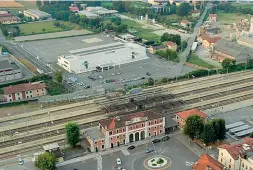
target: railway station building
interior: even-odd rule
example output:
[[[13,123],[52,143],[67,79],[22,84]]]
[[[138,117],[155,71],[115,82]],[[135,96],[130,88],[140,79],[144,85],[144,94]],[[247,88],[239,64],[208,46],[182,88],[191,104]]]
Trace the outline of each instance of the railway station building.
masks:
[[[89,145],[89,149],[93,152],[107,149],[133,142],[156,136],[161,135],[165,133],[165,119],[164,115],[158,112],[151,110],[146,110],[148,111],[139,112],[131,114],[121,116],[117,116],[113,118],[104,119],[98,122],[100,126],[84,130],[84,136],[87,140]]]

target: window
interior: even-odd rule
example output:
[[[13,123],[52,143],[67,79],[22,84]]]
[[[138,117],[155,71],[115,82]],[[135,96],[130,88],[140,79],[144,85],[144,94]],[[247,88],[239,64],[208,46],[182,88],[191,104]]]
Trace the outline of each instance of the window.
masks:
[[[125,128],[123,128],[123,132],[125,132]]]
[[[44,89],[41,90],[44,91]]]
[[[132,130],[132,126],[130,126],[130,130]]]
[[[37,91],[38,93],[38,90]]]
[[[221,156],[223,156],[223,153],[221,153]]]
[[[11,97],[11,95],[8,96]]]
[[[41,94],[44,95],[44,93]]]
[[[229,168],[231,168],[231,165],[229,165]]]
[[[155,119],[154,123],[156,124],[157,122]]]
[[[28,92],[25,93],[28,94]]]
[[[147,129],[150,131],[150,128]]]
[[[162,128],[162,125],[160,125],[160,128]]]
[[[19,95],[19,93],[16,94]]]
[[[117,128],[116,133],[119,133],[119,130]]]
[[[109,135],[112,135],[112,131],[109,131]]]
[[[102,144],[104,141],[105,140],[102,140]]]
[[[97,144],[97,142],[94,143]]]
[[[120,138],[120,136],[117,136],[117,138]]]
[[[29,96],[32,98],[32,95]]]
[[[149,120],[149,125],[151,125],[151,122]]]
[[[245,168],[247,170],[248,168],[247,164]]]
[[[231,163],[231,158],[230,161]]]
[[[144,124],[142,124],[142,127],[144,127]]]
[[[113,140],[113,138],[110,139]]]
[[[151,135],[151,133],[149,133],[149,138]]]
[[[138,128],[138,125],[136,125],[136,128]]]
[[[102,145],[102,149],[104,149],[104,145]]]
[[[9,99],[9,101],[12,101],[12,99]]]
[[[160,130],[160,135],[162,132],[162,130]]]
[[[20,97],[18,97],[18,100],[20,100]]]
[[[29,92],[32,93],[32,91]]]
[[[244,163],[243,162],[242,167],[244,167]]]
[[[157,128],[155,125],[155,130]]]
[[[29,96],[26,97],[29,98]]]
[[[122,136],[125,137],[125,135]]]

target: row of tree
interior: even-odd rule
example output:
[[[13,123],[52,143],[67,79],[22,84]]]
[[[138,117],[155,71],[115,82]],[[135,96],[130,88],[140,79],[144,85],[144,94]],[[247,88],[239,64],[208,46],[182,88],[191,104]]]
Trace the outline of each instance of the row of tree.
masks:
[[[227,4],[219,4],[214,7],[213,7],[211,12],[214,13],[218,10],[221,10],[227,13],[237,13],[248,14],[253,15],[253,9],[250,7],[243,7],[243,8],[239,6],[234,6],[230,3],[225,3]]]
[[[171,50],[167,49],[165,50],[158,50],[156,53],[156,54],[169,61],[176,62],[178,63],[179,62],[179,58],[176,51]]]
[[[48,152],[44,152],[46,153],[39,155],[35,162],[35,167],[42,170],[54,170],[55,168],[56,162],[57,160],[54,154]],[[76,147],[77,145],[80,141],[80,128],[78,124],[71,122],[65,125],[65,127],[67,140],[68,144],[72,147]]]
[[[225,139],[226,128],[225,127],[225,120],[223,119],[214,119],[211,121],[206,122],[206,124],[204,124],[203,119],[198,115],[192,115],[187,118],[186,123],[184,130],[184,133],[193,139],[197,139],[202,138],[200,139],[204,142],[202,143],[208,144],[216,141]]]

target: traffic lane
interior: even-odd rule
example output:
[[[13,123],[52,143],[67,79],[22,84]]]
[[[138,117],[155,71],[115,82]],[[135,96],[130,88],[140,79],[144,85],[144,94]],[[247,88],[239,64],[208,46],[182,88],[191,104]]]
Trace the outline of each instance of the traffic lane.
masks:
[[[102,156],[102,169],[105,170],[115,170],[117,166],[118,168],[117,162],[117,158],[120,158],[122,162],[122,165],[119,166],[126,168],[128,163],[128,160],[127,156],[123,156],[125,155],[121,152],[123,151],[117,151],[119,152],[115,152],[105,155]]]
[[[19,165],[19,162],[17,162],[3,166],[0,167],[0,170],[37,170],[37,168],[35,168],[34,163],[35,162],[27,162],[26,164],[26,161],[23,165]]]
[[[86,170],[84,169],[92,170],[96,170],[97,168],[97,159],[95,158],[91,158],[93,159],[90,159],[80,162],[75,163],[60,167],[56,168],[56,170],[74,170],[72,169],[77,168],[77,170]]]

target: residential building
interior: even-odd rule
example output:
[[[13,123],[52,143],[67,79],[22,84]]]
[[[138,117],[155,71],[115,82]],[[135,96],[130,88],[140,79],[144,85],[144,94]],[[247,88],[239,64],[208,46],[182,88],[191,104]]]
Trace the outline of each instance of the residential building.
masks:
[[[190,21],[186,20],[181,20],[180,25],[183,27],[187,27],[192,23]]]
[[[164,42],[164,45],[168,47],[167,48],[173,51],[176,51],[177,49],[177,44],[171,41],[166,41],[168,42]]]
[[[224,165],[219,162],[207,154],[202,154],[196,163],[192,166],[193,170],[224,170]]]
[[[221,37],[216,37],[205,35],[203,35],[199,37],[198,40],[200,42],[201,42],[203,47],[209,49],[211,49],[217,42],[221,40]]]
[[[41,11],[37,9],[27,9],[29,10],[24,10],[24,16],[29,17],[30,17],[34,20],[41,20],[52,19],[52,18],[51,14],[49,14],[45,12]]]
[[[47,94],[46,89],[46,84],[42,82],[35,82],[31,83],[27,83],[21,84],[5,87],[3,88],[4,92],[5,100],[8,102],[20,100],[29,99],[35,97],[43,96]]]
[[[10,62],[7,60],[2,60],[4,61],[0,61],[0,82],[2,82],[18,79],[22,78],[22,74],[20,69],[14,62]]]
[[[154,54],[159,50],[165,50],[168,48],[164,45],[160,45],[158,46],[150,46],[148,49],[150,53]]]
[[[158,136],[164,134],[165,130],[165,118],[163,114],[156,112],[152,110],[145,111],[116,117],[114,118],[110,118],[99,121],[99,126],[94,128],[85,130],[84,135],[87,140],[89,145],[92,152],[106,149],[111,148],[133,142],[145,139],[154,136]]]
[[[6,10],[7,13],[0,13],[0,17],[9,17],[13,16],[10,12],[9,14]]]
[[[218,161],[224,165],[226,167],[231,170],[253,170],[253,138],[247,137],[242,140],[244,141],[238,144],[224,144],[218,147],[219,153],[218,157]]]
[[[105,8],[98,6],[95,7],[86,7],[86,8],[85,10],[95,14],[101,17],[105,17],[114,15],[115,14],[119,12],[116,10],[109,10]]]
[[[69,10],[73,12],[78,12],[79,10],[79,9],[76,5],[72,4],[73,5],[69,6]]]
[[[3,24],[15,24],[19,22],[19,19],[17,17],[13,16],[9,17],[0,17],[0,22]]]
[[[78,11],[77,14],[78,15],[85,15],[87,18],[92,19],[99,17],[98,16],[98,15],[91,12],[84,10],[80,10],[82,11]]]
[[[239,44],[238,43],[225,40],[219,40],[221,41],[217,42],[213,48],[212,53],[212,57],[221,62],[226,58],[230,58],[231,59],[236,60],[236,63],[246,63],[248,59],[253,58],[253,49]]]
[[[251,37],[242,36],[240,37],[239,38],[237,41],[238,44],[251,48],[253,48],[253,38]]]
[[[201,13],[201,11],[199,10],[194,10],[191,12],[193,18],[194,17],[199,17]]]
[[[215,14],[209,14],[209,21],[213,21],[216,22],[217,20],[217,15]]]
[[[202,119],[204,124],[206,123],[208,115],[207,117],[207,114],[206,114],[199,109],[190,109],[192,110],[188,110],[181,112],[176,113],[176,120],[178,124],[179,128],[183,129],[185,126],[187,118],[192,115],[199,115]]]

